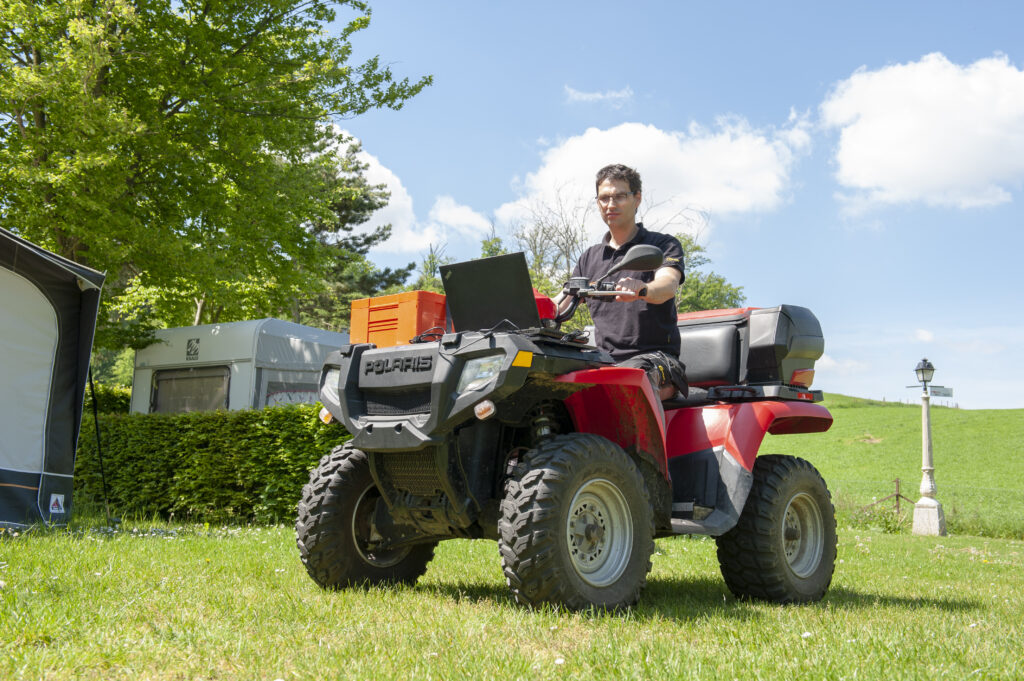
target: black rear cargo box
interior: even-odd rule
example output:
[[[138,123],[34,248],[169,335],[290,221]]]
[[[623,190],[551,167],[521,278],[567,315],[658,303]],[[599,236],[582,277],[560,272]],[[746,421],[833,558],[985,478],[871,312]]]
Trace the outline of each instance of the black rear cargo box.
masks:
[[[789,384],[794,371],[800,369],[813,369],[815,361],[823,355],[824,341],[819,322],[808,308],[790,305],[782,305],[771,308],[749,308],[734,310],[711,311],[682,316],[678,323],[681,336],[681,359],[686,366],[687,377],[691,385],[702,387],[734,385],[770,385]]]

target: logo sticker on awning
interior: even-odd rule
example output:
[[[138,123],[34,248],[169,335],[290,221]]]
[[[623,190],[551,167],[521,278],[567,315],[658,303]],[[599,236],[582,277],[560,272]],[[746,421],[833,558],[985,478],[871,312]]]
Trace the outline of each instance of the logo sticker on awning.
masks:
[[[65,514],[64,499],[64,494],[51,494],[49,509],[51,514]]]

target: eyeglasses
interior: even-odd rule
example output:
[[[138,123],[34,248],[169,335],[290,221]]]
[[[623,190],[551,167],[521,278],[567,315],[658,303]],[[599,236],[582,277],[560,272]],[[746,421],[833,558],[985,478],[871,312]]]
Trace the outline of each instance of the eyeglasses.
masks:
[[[597,202],[603,206],[607,206],[613,203],[620,205],[624,203],[628,197],[633,196],[634,192],[622,192],[620,193],[605,195],[601,195],[597,196]]]

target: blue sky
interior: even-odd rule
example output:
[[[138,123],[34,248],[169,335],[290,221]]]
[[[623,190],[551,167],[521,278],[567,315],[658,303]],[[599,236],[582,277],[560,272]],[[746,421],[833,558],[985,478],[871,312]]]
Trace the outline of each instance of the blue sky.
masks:
[[[954,398],[934,402],[972,408],[1024,408],[1024,322],[1020,311],[1024,242],[1024,3],[880,2],[838,3],[542,2],[407,2],[375,3],[371,27],[354,38],[357,58],[380,54],[399,77],[432,74],[436,82],[398,112],[375,112],[339,123],[363,142],[373,180],[389,183],[393,202],[373,222],[392,222],[396,236],[370,256],[383,266],[419,261],[431,242],[456,259],[473,257],[493,222],[501,235],[530,202],[584,201],[593,196],[592,174],[604,163],[625,162],[642,172],[648,222],[673,232],[697,228],[718,273],[744,288],[749,306],[805,305],[819,316],[826,338],[826,356],[819,362],[815,388],[864,397],[915,401],[913,367],[924,356],[937,365],[936,383],[954,388]],[[593,211],[590,225],[595,241],[603,231]]]

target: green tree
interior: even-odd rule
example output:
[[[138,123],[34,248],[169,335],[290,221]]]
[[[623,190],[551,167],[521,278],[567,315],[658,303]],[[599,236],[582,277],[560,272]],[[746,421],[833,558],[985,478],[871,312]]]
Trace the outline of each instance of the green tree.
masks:
[[[373,296],[388,289],[401,287],[413,271],[415,262],[399,268],[380,268],[368,259],[368,250],[390,238],[392,225],[381,225],[369,231],[356,232],[355,228],[366,223],[375,211],[387,205],[390,195],[384,185],[370,185],[364,176],[368,166],[359,160],[360,145],[354,142],[349,144],[337,170],[326,179],[325,188],[329,193],[330,214],[326,218],[313,223],[312,227],[326,260],[325,272],[319,283],[297,298],[293,316],[296,321],[318,327],[340,331],[348,329],[351,301]]]
[[[509,253],[502,239],[497,233],[496,228],[492,222],[490,233],[481,241],[481,258],[493,257]]]
[[[423,257],[418,268],[418,274],[410,288],[414,290],[422,290],[443,293],[443,285],[440,278],[440,267],[454,262],[453,258],[445,255],[445,245],[437,245],[431,244],[427,252]]]
[[[135,350],[129,349],[117,350],[105,349],[97,349],[92,353],[91,368],[96,382],[109,386],[124,387],[130,388],[133,382]]]
[[[681,286],[677,295],[677,307],[680,313],[703,310],[739,308],[745,301],[743,287],[729,284],[725,278],[714,272],[706,272],[699,269],[712,262],[706,254],[706,248],[699,244],[694,237],[686,234],[676,234],[684,250],[685,281]]]
[[[443,285],[440,276],[440,267],[457,261],[446,253],[446,244],[431,244],[423,256],[417,269],[417,277],[409,287],[412,290],[421,290],[444,293]],[[488,235],[481,240],[481,250],[479,258],[492,257],[508,253],[503,241],[492,224],[491,230]],[[397,292],[401,287],[392,287],[389,292]]]
[[[585,224],[594,202],[573,198],[564,187],[559,187],[550,203],[538,200],[528,204],[525,219],[512,227],[512,239],[515,246],[525,254],[534,286],[546,294],[552,295],[561,290],[564,283],[571,275],[574,266],[588,246]]]
[[[185,299],[204,318],[253,305],[283,309],[324,272],[328,254],[309,226],[330,219],[334,195],[329,180],[344,163],[332,119],[352,117],[378,107],[398,109],[431,81],[396,80],[377,57],[350,65],[352,35],[368,27],[371,9],[361,0],[72,0],[23,0],[0,3],[0,224],[75,261],[109,272],[103,315],[122,322],[102,325],[99,342],[137,342],[158,306],[136,307],[126,313],[120,297],[129,290],[154,300]],[[340,8],[349,18],[335,34],[327,32]]]

